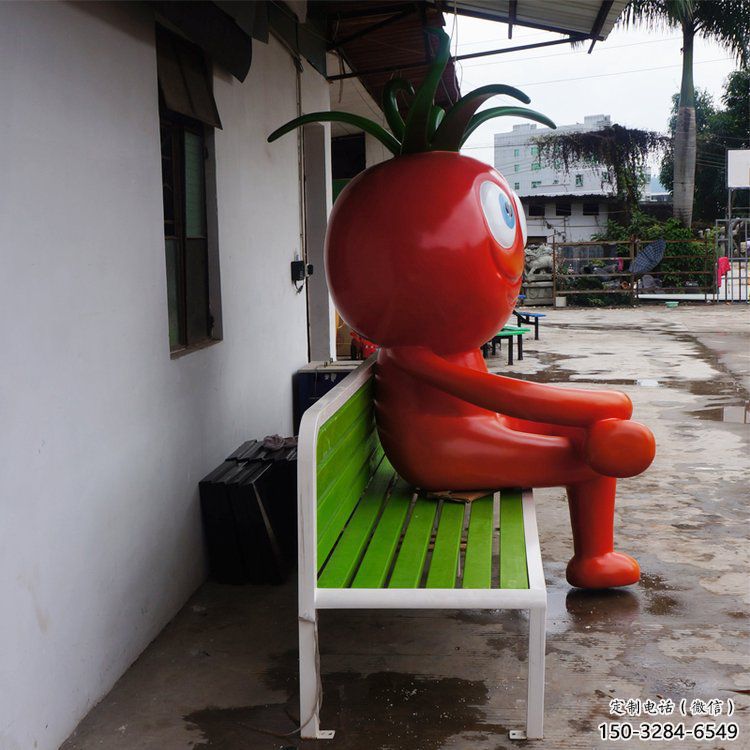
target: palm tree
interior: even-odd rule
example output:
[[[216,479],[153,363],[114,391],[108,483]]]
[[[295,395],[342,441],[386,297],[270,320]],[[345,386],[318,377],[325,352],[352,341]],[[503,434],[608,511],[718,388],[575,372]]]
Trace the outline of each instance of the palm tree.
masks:
[[[673,215],[684,225],[690,227],[692,220],[696,157],[695,93],[693,79],[693,46],[696,35],[713,40],[728,48],[742,67],[746,67],[750,58],[750,0],[631,0],[624,13],[623,22],[626,26],[640,24],[650,28],[677,28],[681,30],[683,42],[682,51],[682,74],[673,150],[674,156]]]

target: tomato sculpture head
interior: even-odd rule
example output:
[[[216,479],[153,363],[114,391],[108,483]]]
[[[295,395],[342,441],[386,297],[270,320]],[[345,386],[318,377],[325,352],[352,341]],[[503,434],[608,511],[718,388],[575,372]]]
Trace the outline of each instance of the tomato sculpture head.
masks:
[[[548,118],[532,110],[514,106],[498,107],[475,113],[482,103],[496,94],[507,94],[528,103],[528,97],[510,85],[487,85],[463,97],[446,113],[432,102],[449,54],[449,37],[438,29],[439,53],[416,95],[409,84],[397,78],[385,86],[383,108],[393,135],[367,119],[341,112],[320,112],[297,118],[271,134],[270,141],[309,121],[337,120],[356,125],[380,139],[397,157],[362,172],[341,192],[331,216],[326,238],[326,273],[334,302],[345,321],[359,333],[381,346],[425,346],[439,353],[458,353],[480,346],[498,331],[513,310],[523,276],[526,227],[522,204],[503,176],[488,165],[457,153],[469,134],[484,121],[502,115],[522,116],[555,127]],[[395,96],[401,88],[415,96],[405,122],[400,116]]]
[[[326,243],[326,269],[334,302],[347,323],[369,339],[384,346],[423,345],[441,353],[459,352],[480,346],[496,333],[509,316],[518,293],[524,266],[525,222],[519,200],[499,173],[480,162],[453,152],[425,152],[387,161],[362,173],[340,194],[330,220]]]

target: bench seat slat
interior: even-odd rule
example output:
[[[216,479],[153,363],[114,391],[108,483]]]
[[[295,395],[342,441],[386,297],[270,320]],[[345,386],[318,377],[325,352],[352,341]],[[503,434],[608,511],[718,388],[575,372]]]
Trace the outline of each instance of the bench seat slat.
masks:
[[[469,524],[466,553],[463,577],[463,588],[490,588],[492,573],[493,510],[493,496],[489,495],[480,499],[474,500],[471,504],[471,514]]]
[[[500,587],[510,589],[525,589],[529,587],[526,559],[526,548],[524,534],[522,495],[519,490],[506,490],[502,493],[500,509]]]
[[[434,522],[437,505],[436,500],[419,497],[417,499],[396,560],[389,584],[389,588],[417,588],[420,583]]]
[[[407,483],[399,479],[392,490],[369,545],[352,584],[352,588],[382,588],[384,584],[394,556],[403,526],[413,495],[413,491]]]
[[[456,581],[464,516],[464,504],[444,501],[442,507],[435,544],[426,583],[427,588],[454,588]]]
[[[340,588],[347,587],[351,581],[376,521],[395,473],[389,462],[384,460],[373,477],[318,580],[318,586],[326,588]]]

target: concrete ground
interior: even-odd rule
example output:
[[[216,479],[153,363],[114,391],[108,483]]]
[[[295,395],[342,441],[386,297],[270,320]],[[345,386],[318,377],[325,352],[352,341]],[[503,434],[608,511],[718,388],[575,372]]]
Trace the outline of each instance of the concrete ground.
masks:
[[[642,582],[625,590],[587,592],[571,589],[563,580],[571,542],[564,492],[560,489],[536,491],[543,557],[549,590],[546,737],[534,746],[553,748],[639,748],[642,741],[600,741],[598,724],[611,720],[608,707],[612,698],[651,700],[734,700],[734,720],[739,724],[739,740],[661,742],[667,748],[750,748],[750,683],[748,541],[750,310],[734,305],[604,310],[548,309],[539,341],[528,340],[525,359],[508,370],[504,353],[491,363],[494,370],[519,377],[573,385],[616,386],[632,396],[636,418],[652,427],[658,442],[657,459],[645,475],[620,482],[617,519],[618,547],[640,559]],[[324,703],[322,726],[338,730],[333,742],[301,742],[293,733],[297,711],[296,590],[293,581],[283,587],[235,587],[206,583],[63,745],[64,750],[181,750],[185,749],[240,750],[325,747],[334,750],[418,750],[449,749],[496,750],[513,747],[506,732],[524,725],[527,620],[522,612],[322,612],[320,629]],[[678,714],[657,721],[681,721]]]

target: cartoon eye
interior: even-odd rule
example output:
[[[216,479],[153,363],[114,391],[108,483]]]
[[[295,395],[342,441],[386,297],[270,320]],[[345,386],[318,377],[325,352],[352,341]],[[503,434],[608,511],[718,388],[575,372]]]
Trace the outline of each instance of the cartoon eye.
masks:
[[[524,246],[526,245],[527,237],[527,224],[524,210],[520,199],[516,192],[512,190],[512,194],[515,200],[518,216],[519,223],[522,231],[522,237]]]
[[[513,202],[497,183],[486,180],[480,187],[480,198],[484,215],[489,228],[495,240],[503,247],[507,249],[511,248],[515,242],[516,230],[516,212]]]

